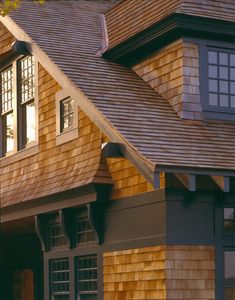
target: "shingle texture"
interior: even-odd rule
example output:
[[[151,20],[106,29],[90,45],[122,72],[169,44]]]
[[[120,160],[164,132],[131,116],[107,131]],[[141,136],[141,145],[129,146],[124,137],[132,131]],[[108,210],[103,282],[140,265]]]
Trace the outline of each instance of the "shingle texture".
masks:
[[[78,0],[76,1],[48,1],[40,8],[32,3],[26,2],[21,9],[11,15],[14,20],[50,58],[75,85],[81,88],[83,92],[103,115],[104,119],[108,120],[120,135],[123,142],[129,145],[143,158],[153,165],[158,164],[178,166],[218,168],[235,170],[235,122],[210,121],[202,123],[189,123],[180,119],[167,102],[132,71],[120,65],[113,63],[95,55],[102,42],[101,26],[99,14],[105,12],[115,2],[102,0]],[[231,6],[231,15],[235,4],[227,0]],[[211,2],[219,3],[219,1],[208,1],[208,7]],[[200,6],[194,4],[195,10]],[[184,1],[189,5],[190,1]]]
[[[235,22],[235,0],[223,0],[225,1],[217,0],[121,0],[111,9],[105,14],[107,26],[109,42],[109,48],[112,48],[127,39],[144,30],[165,18],[174,13],[180,13],[189,15],[193,15]]]

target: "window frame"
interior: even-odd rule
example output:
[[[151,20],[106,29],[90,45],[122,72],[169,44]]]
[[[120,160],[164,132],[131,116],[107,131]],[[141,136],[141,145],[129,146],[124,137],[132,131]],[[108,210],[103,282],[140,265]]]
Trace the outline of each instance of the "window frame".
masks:
[[[206,119],[215,119],[220,120],[235,121],[235,108],[230,108],[214,107],[209,104],[209,79],[208,72],[209,68],[208,55],[208,50],[214,50],[223,52],[234,53],[235,55],[235,44],[231,43],[215,41],[211,40],[212,41],[206,40],[199,40],[193,39],[194,43],[198,44],[199,48],[199,84],[201,103],[203,115]]]
[[[22,126],[26,126],[26,120],[24,120],[24,116],[20,115],[19,104],[21,97],[20,93],[18,65],[20,61],[26,57],[33,56],[30,54],[25,55],[20,55],[13,60],[8,62],[4,63],[0,71],[1,73],[10,67],[12,67],[13,75],[13,102],[12,106],[13,116],[13,138],[14,146],[12,151],[6,152],[5,140],[6,138],[4,125],[4,121],[0,113],[0,160],[8,160],[12,155],[17,156],[22,150],[25,154],[25,150],[27,152],[26,155],[31,155],[31,149],[33,155],[36,149],[35,148],[38,144],[38,61],[34,56],[34,63],[35,67],[34,72],[34,83],[35,93],[34,97],[35,111],[35,140],[29,143],[25,143],[24,135],[22,135]],[[21,155],[19,155],[20,160]]]

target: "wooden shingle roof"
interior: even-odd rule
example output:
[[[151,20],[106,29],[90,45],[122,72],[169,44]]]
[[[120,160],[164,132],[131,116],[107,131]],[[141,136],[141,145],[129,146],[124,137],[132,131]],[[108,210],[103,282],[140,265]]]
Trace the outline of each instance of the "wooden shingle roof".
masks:
[[[144,30],[158,22],[173,14],[173,13],[205,17],[234,22],[235,20],[235,0],[223,0],[225,1],[217,0],[121,0],[119,2],[106,12],[105,17],[107,26],[108,38],[109,42],[108,47],[109,49],[128,39],[138,33]]]
[[[59,82],[64,88],[68,88],[73,93],[77,92],[79,96],[78,104],[111,140],[123,144],[127,155],[136,157],[143,162],[142,166],[154,170],[157,165],[178,167],[218,169],[235,171],[235,122],[210,121],[199,123],[190,123],[179,118],[167,102],[130,69],[106,60],[96,55],[97,51],[101,46],[102,38],[100,14],[105,12],[115,1],[102,0],[56,1],[46,1],[42,7],[38,7],[34,4],[27,2],[18,10],[8,17],[2,19],[3,23],[15,34],[18,39],[24,39],[29,42],[29,48],[38,58],[40,62]]]

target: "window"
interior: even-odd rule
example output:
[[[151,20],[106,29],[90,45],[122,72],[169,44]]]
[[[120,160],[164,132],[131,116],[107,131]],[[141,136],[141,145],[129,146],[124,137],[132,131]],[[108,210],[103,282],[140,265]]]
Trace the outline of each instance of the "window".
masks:
[[[96,238],[95,233],[90,223],[88,216],[87,208],[86,207],[80,209],[76,219],[75,222],[75,234],[76,244],[78,245],[84,243],[92,242],[96,241]]]
[[[68,300],[69,298],[69,259],[67,258],[62,258],[60,259],[52,260],[50,263],[50,285],[51,289],[50,293],[51,295],[50,299],[53,300]]]
[[[49,224],[49,242],[50,248],[66,245],[66,239],[62,229],[59,223]]]
[[[77,274],[77,299],[82,300],[96,300],[97,298],[97,283],[98,279],[97,274],[97,259],[96,255],[89,255],[91,256],[86,256],[78,257],[77,260],[77,264],[76,268]]]
[[[209,84],[208,88],[209,92],[209,96],[208,103],[210,107],[223,110],[231,110],[235,111],[235,53],[228,51],[230,50],[214,49],[208,49],[208,78]]]
[[[60,122],[61,126],[61,132],[63,132],[67,130],[72,128],[74,124],[73,125],[74,115],[74,100],[70,97],[67,98],[60,101],[62,102],[60,104],[61,108],[61,113],[60,118],[61,118]]]
[[[19,89],[19,108],[21,123],[21,127],[20,129],[22,133],[20,137],[20,148],[24,148],[26,144],[32,143],[36,139],[35,126],[35,117],[36,119],[35,112],[35,70],[34,59],[31,55],[22,59],[18,63],[18,69],[19,83],[18,81]]]
[[[231,232],[235,233],[235,208],[224,208],[224,231],[228,233]]]
[[[14,132],[13,111],[13,70],[12,66],[1,72],[1,112],[2,142],[1,140],[2,148],[2,155],[3,155],[10,152],[14,150]]]
[[[0,134],[1,156],[4,156],[22,149],[26,148],[34,143],[37,139],[36,128],[36,108],[35,77],[35,62],[33,56],[27,56],[22,58],[21,58],[14,62],[8,67],[0,72]]]
[[[235,299],[235,251],[225,251],[224,254],[224,300],[226,300]]]
[[[78,108],[76,104],[75,105],[75,100],[64,90],[62,90],[56,93],[56,144],[59,145],[67,142],[72,140],[76,138],[78,138]]]
[[[200,68],[200,94],[202,102],[202,107],[205,117],[217,119],[235,121],[235,48],[232,44],[219,42],[214,46],[205,41],[199,40]]]

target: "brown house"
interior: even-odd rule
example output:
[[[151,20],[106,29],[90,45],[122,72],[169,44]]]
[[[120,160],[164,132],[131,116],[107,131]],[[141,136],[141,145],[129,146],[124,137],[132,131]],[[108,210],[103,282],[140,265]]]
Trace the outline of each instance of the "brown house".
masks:
[[[0,300],[132,300],[184,300],[235,300],[235,4],[234,0],[49,0],[41,6],[26,0],[20,8],[8,16],[0,18],[0,183],[1,193]]]

